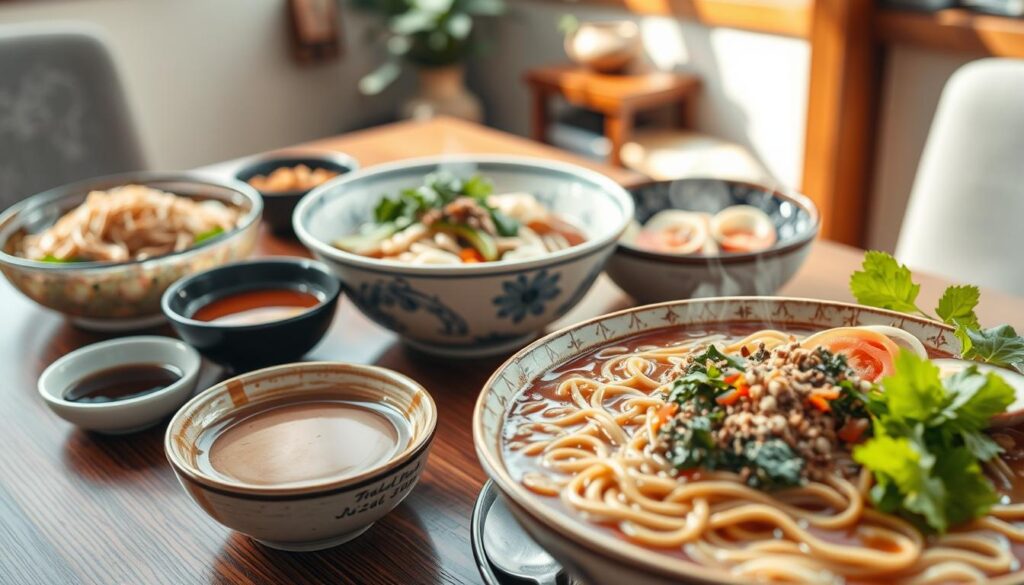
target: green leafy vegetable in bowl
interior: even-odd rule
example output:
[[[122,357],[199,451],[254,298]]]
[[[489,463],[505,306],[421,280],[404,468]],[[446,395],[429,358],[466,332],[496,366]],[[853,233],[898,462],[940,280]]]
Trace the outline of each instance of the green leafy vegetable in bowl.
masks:
[[[224,228],[217,226],[207,231],[197,234],[194,239],[193,244],[198,244],[203,242],[214,238],[224,233]]]
[[[534,197],[528,193],[494,194],[493,183],[478,174],[463,180],[445,171],[427,175],[420,186],[402,190],[396,196],[384,196],[374,208],[372,221],[365,223],[357,233],[338,238],[332,243],[337,248],[360,255],[417,264],[442,264],[488,262],[537,256],[581,243],[584,239],[581,232],[549,211]]]

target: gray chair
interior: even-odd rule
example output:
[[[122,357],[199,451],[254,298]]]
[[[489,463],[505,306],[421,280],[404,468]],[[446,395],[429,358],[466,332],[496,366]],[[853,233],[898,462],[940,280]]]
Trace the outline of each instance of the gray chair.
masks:
[[[0,209],[4,209],[30,195],[80,179],[145,168],[145,162],[119,79],[109,52],[99,35],[91,29],[74,25],[0,25]]]
[[[951,77],[943,91],[918,169],[909,205],[902,226],[896,256],[911,267],[954,279],[1019,295],[1024,294],[1024,265],[1021,261],[1021,222],[1024,217],[1024,59],[983,59],[966,64]]]

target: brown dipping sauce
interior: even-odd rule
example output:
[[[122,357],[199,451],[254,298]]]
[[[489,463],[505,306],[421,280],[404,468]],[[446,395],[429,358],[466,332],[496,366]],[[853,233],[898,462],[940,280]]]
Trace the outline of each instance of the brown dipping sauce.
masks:
[[[390,459],[409,444],[410,434],[407,421],[396,411],[389,407],[371,403],[326,399],[314,399],[298,403],[263,404],[240,412],[212,426],[201,434],[197,442],[199,467],[208,473],[253,485],[275,485],[356,475]]]
[[[179,381],[183,375],[179,370],[169,365],[153,363],[151,364],[132,364],[107,368],[91,374],[72,383],[63,393],[64,400],[80,403],[106,403],[132,399],[159,391]]]
[[[286,288],[257,289],[238,292],[215,299],[198,309],[191,317],[192,319],[224,325],[253,325],[286,319],[302,313],[320,303],[321,299],[312,293]]]

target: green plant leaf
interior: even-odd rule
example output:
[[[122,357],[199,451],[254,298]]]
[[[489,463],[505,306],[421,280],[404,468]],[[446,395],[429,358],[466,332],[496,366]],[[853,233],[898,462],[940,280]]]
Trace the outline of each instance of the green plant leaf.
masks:
[[[1019,372],[1024,374],[1024,340],[1009,324],[981,330],[963,328],[962,333],[958,333],[958,337],[962,334],[969,344],[965,344],[962,354],[965,359],[974,359],[979,358],[988,363],[998,366],[1012,368]]]
[[[359,91],[365,95],[376,95],[380,93],[396,80],[402,70],[396,61],[391,60],[384,63],[370,73],[361,78],[358,84]]]
[[[937,460],[935,466],[935,475],[940,478],[950,496],[946,503],[945,515],[949,525],[954,526],[985,515],[998,499],[991,483],[983,474],[982,469],[974,455],[966,447],[945,451]]]
[[[900,264],[888,253],[877,251],[868,251],[865,255],[861,270],[853,273],[850,280],[850,290],[860,304],[909,313],[921,312],[915,303],[920,290],[920,286],[912,282],[910,269]]]
[[[974,310],[978,304],[980,296],[980,291],[978,287],[971,285],[949,286],[940,299],[936,311],[937,315],[948,324],[959,325],[975,329],[979,328],[979,322]]]
[[[910,438],[877,435],[865,443],[856,447],[853,452],[854,460],[872,471],[877,482],[871,493],[872,499],[881,510],[890,513],[903,511],[921,516],[926,524],[942,534],[949,527],[946,515],[947,488],[940,479],[930,476],[936,458],[913,443]]]
[[[930,361],[907,350],[901,350],[895,360],[895,372],[882,380],[883,393],[890,417],[902,421],[928,422],[936,412],[940,412],[947,402],[946,392],[943,388],[938,368]]]
[[[1014,402],[1016,395],[1015,389],[995,373],[982,374],[975,366],[971,366],[948,378],[945,382],[947,389],[955,395],[952,402],[948,407],[946,416],[955,426],[959,430],[967,432],[981,431],[989,426],[989,422],[994,415],[1004,412],[1008,406]]]

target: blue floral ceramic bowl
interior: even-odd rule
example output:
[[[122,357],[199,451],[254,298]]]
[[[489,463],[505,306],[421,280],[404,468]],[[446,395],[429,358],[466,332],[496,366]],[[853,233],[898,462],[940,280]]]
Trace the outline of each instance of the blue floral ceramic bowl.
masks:
[[[356,172],[314,190],[301,201],[292,219],[299,239],[338,275],[349,298],[371,319],[400,335],[407,343],[426,352],[455,357],[475,357],[509,352],[519,348],[579,302],[596,279],[634,213],[633,200],[624,189],[603,175],[576,166],[530,158],[492,156],[450,157],[403,161]],[[481,174],[493,181],[496,192],[528,192],[585,232],[587,239],[583,244],[534,259],[450,266],[407,265],[360,256],[337,249],[329,243],[340,236],[353,233],[370,218],[380,198],[420,184],[425,175],[442,169],[463,177]]]
[[[634,199],[637,228],[658,212],[669,209],[714,213],[733,205],[749,205],[759,208],[769,216],[776,229],[777,241],[771,248],[759,252],[679,255],[655,252],[639,248],[626,241],[620,241],[607,267],[607,272],[617,285],[642,304],[706,297],[746,295],[772,295],[792,277],[804,262],[819,228],[819,214],[813,202],[803,195],[739,181],[706,178],[693,178],[670,181],[655,181],[630,190]]]

